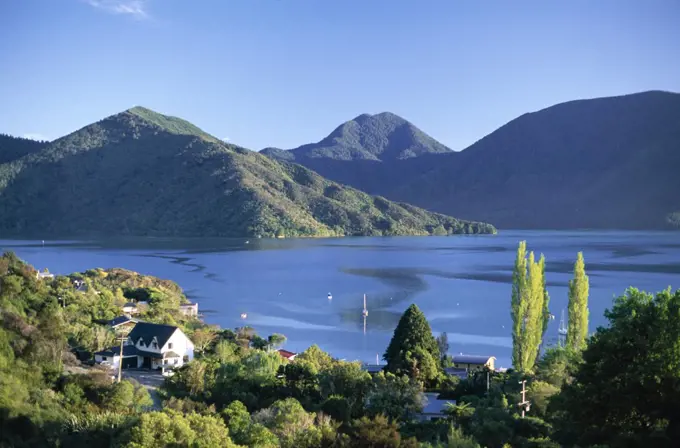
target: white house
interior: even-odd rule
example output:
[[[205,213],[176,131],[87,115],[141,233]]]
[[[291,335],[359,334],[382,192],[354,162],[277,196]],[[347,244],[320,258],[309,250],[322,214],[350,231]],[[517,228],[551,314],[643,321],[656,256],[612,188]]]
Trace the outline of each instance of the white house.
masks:
[[[178,328],[174,326],[141,322],[137,322],[124,343],[122,357],[122,368],[170,369],[179,367],[193,359],[194,355],[194,346],[190,339]],[[121,359],[121,345],[95,353],[95,363],[109,365],[114,369],[118,369]]]
[[[198,316],[198,303],[190,303],[188,304],[181,304],[179,307],[179,312],[187,316],[196,317]]]

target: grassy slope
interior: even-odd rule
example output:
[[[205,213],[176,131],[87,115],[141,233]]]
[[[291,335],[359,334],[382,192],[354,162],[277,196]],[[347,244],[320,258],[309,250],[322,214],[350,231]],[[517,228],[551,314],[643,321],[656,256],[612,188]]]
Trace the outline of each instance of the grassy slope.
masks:
[[[134,108],[91,125],[54,142],[41,152],[0,166],[0,230],[4,235],[41,236],[127,235],[182,236],[259,236],[388,235],[443,233],[482,233],[495,231],[490,225],[463,222],[405,205],[400,205],[335,184],[300,166],[279,163],[261,155],[217,140],[183,120],[163,116],[147,109]]]

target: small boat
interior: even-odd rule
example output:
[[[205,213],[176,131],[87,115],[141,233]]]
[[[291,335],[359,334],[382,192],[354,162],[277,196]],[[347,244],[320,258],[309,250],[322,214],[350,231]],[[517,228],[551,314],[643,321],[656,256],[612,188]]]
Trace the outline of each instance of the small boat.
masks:
[[[332,298],[332,294],[329,292],[327,296],[327,297],[330,301]]]
[[[240,317],[242,318],[240,319],[246,319],[247,317],[247,313],[241,313]]]
[[[364,302],[362,315],[365,317],[368,316],[368,311],[366,305],[366,294],[364,294],[363,301]]]

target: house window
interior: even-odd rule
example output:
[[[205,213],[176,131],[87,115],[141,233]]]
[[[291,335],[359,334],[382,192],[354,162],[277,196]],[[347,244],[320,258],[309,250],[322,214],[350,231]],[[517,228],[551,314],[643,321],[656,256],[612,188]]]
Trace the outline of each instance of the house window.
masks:
[[[167,365],[168,363],[168,359],[164,359],[163,362],[163,364]]]
[[[189,361],[189,359],[188,355],[184,355],[183,358],[183,362],[185,363]]]
[[[102,360],[105,361],[107,360],[107,357],[106,356],[102,356]]]
[[[172,363],[175,364],[177,364],[178,363],[178,359],[176,358],[174,358]]]
[[[157,350],[158,346],[157,342],[154,341],[152,345],[155,350],[156,348]]]
[[[172,349],[173,347],[173,343],[168,343],[168,349]]]

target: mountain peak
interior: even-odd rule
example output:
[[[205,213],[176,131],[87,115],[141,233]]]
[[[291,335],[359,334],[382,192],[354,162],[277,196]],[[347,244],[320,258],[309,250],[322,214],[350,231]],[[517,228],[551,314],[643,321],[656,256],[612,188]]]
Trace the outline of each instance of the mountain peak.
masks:
[[[217,141],[217,139],[191,123],[183,119],[173,116],[165,115],[148,108],[141,106],[135,106],[117,115],[131,115],[148,123],[158,127],[165,131],[173,134],[190,135],[201,137],[210,141]]]
[[[374,115],[366,113],[360,115],[340,125],[330,134],[325,138],[317,143],[309,144],[287,151],[267,149],[262,153],[275,158],[296,161],[307,159],[360,160],[387,161],[412,158],[426,154],[451,152],[451,150],[423,132],[410,122],[391,112],[382,112]]]

